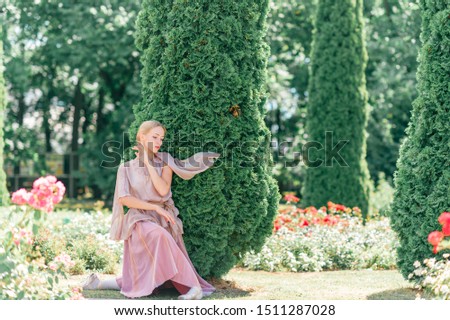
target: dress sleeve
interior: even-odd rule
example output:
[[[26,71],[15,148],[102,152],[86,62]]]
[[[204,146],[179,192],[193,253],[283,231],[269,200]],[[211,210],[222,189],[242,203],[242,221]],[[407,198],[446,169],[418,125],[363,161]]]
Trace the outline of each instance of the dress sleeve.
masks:
[[[117,198],[119,199],[122,197],[129,196],[131,195],[130,190],[130,184],[128,176],[125,167],[122,163],[118,169],[116,181],[117,193]]]
[[[124,240],[124,212],[123,205],[119,202],[119,198],[130,195],[130,184],[127,175],[126,169],[122,163],[119,167],[117,174],[115,189],[113,200],[112,215],[111,227],[110,232],[110,238],[114,240]]]
[[[158,153],[158,157],[166,164],[180,177],[185,180],[189,180],[197,174],[202,172],[213,166],[215,160],[220,157],[220,153],[210,152],[199,152],[186,159],[182,160],[172,157],[169,153],[165,152]]]

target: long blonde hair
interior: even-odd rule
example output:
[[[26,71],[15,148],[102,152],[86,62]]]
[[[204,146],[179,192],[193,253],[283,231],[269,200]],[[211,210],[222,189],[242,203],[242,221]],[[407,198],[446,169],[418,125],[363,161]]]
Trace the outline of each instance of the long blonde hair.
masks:
[[[167,130],[163,124],[156,120],[149,120],[141,123],[138,130],[136,134],[136,141],[137,143],[141,143],[139,137],[142,133],[144,135],[146,134],[152,129],[158,127],[162,127],[164,131],[165,135]],[[152,150],[149,150],[149,155],[152,160],[154,155]]]

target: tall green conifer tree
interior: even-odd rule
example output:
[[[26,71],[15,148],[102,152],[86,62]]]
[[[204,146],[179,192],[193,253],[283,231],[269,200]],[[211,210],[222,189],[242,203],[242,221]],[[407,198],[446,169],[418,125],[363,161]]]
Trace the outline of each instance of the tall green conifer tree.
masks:
[[[319,207],[325,205],[330,201],[348,206],[359,206],[365,215],[369,206],[369,175],[365,159],[366,151],[367,96],[365,74],[367,58],[364,36],[364,26],[362,12],[362,0],[319,0],[315,24],[311,57],[312,61],[307,114],[307,126],[309,154],[305,159],[308,167],[303,192],[303,206],[313,205]],[[333,149],[340,152],[333,161]]]
[[[425,258],[433,256],[431,245],[427,243],[427,235],[434,230],[441,230],[437,218],[443,211],[450,211],[450,141],[449,136],[450,108],[450,3],[446,0],[421,0],[420,4],[422,12],[422,28],[421,37],[422,47],[419,54],[419,64],[417,76],[419,97],[413,102],[412,118],[406,131],[407,136],[401,148],[394,181],[396,189],[392,208],[391,219],[394,230],[398,233],[400,244],[398,251],[398,266],[405,279],[414,269],[413,265],[416,260],[421,261]],[[444,250],[438,255],[440,259]]]
[[[142,54],[142,102],[134,107],[136,120],[130,131],[132,142],[140,122],[152,119],[160,121],[167,127],[168,131],[162,151],[167,151],[176,157],[184,159],[199,151],[215,151],[221,154],[214,167],[188,181],[181,180],[175,174],[172,190],[185,230],[184,239],[193,262],[201,275],[218,277],[228,272],[243,253],[251,249],[258,250],[262,247],[265,237],[271,233],[273,221],[280,198],[277,185],[271,174],[270,132],[263,122],[264,116],[266,69],[269,47],[264,41],[268,0],[176,0],[170,1],[144,0],[137,22],[136,43]]]

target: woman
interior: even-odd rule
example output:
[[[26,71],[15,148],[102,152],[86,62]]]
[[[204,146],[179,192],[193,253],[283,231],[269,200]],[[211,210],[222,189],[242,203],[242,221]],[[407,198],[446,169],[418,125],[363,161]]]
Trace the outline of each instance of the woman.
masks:
[[[179,299],[199,299],[212,293],[216,289],[199,276],[187,253],[182,236],[183,232],[182,222],[178,217],[179,213],[172,199],[171,184],[173,171],[182,178],[187,180],[211,167],[214,161],[221,154],[209,152],[200,152],[183,161],[174,158],[167,152],[158,152],[163,142],[166,131],[162,124],[157,121],[145,121],[141,125],[136,136],[139,148],[138,157],[121,165],[118,170],[114,197],[112,222],[110,234],[112,240],[124,240],[124,250],[122,276],[112,279],[101,281],[96,274],[91,274],[83,287],[85,289],[112,289],[121,290],[122,294],[130,298],[142,297],[152,294],[154,290],[166,282],[171,282],[180,293]],[[124,215],[123,204],[129,208],[128,212]]]

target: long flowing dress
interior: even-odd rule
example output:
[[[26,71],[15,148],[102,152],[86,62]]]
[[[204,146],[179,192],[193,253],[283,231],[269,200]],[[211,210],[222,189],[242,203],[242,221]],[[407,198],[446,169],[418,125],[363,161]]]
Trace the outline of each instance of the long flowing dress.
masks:
[[[199,275],[189,257],[182,237],[183,231],[182,221],[178,218],[179,212],[173,202],[171,190],[162,198],[152,184],[148,170],[138,157],[120,165],[117,174],[114,198],[110,238],[116,240],[124,240],[123,262],[122,275],[115,278],[122,292],[125,297],[134,298],[150,295],[157,288],[169,281],[181,294],[185,294],[191,287],[200,286],[204,296],[208,296],[216,289]],[[169,153],[159,151],[154,159],[154,165],[159,175],[161,175],[163,166],[168,165],[175,174],[186,180],[190,179],[197,174],[206,170],[213,165],[214,161],[221,154],[210,152],[199,152],[187,159],[181,160],[172,157]],[[169,223],[155,211],[131,208],[125,213],[119,199],[125,196],[133,196],[139,199],[159,205],[170,213],[176,222],[175,224]]]

